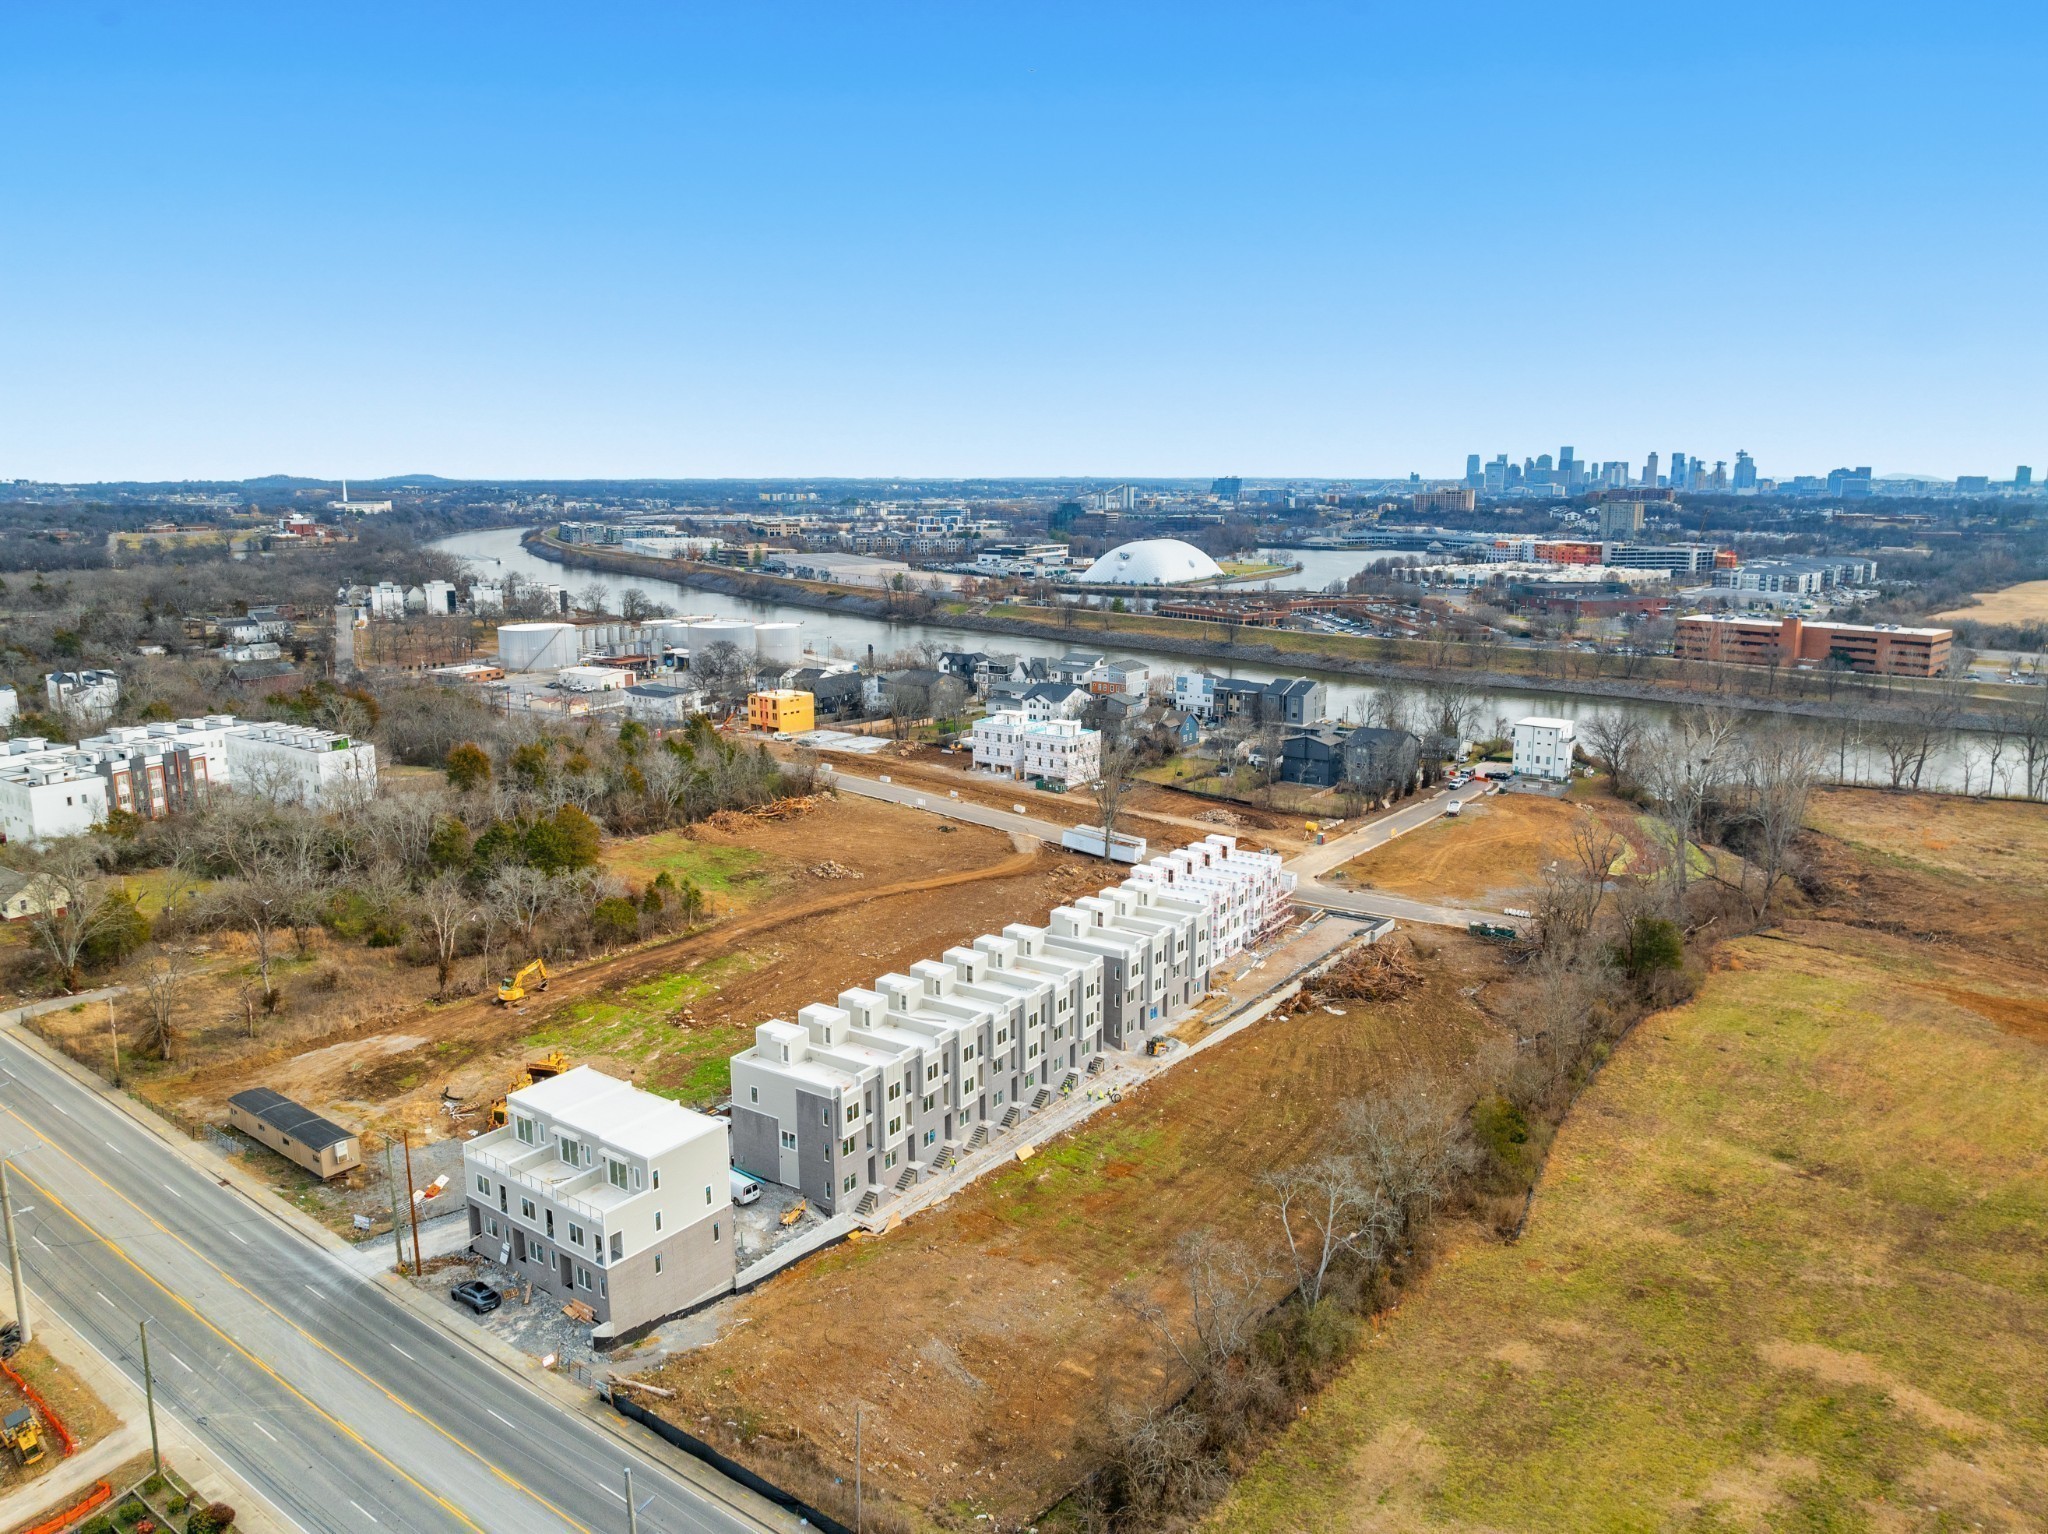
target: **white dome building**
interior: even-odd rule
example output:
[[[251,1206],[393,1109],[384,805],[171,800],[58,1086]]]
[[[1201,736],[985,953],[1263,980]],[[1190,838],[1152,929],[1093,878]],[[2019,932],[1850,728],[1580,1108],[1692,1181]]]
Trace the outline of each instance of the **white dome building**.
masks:
[[[1147,539],[1124,544],[1103,555],[1078,577],[1081,582],[1126,585],[1170,585],[1197,582],[1221,577],[1223,570],[1208,554],[1185,541],[1174,539]]]

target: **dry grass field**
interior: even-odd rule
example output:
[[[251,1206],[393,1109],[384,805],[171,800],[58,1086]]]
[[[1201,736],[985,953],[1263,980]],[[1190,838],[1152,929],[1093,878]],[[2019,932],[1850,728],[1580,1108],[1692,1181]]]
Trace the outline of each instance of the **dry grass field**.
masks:
[[[2048,621],[2048,579],[2021,583],[1991,592],[1975,593],[1975,603],[1930,615],[1935,621],[1972,621],[1987,624],[2021,624]]]
[[[1335,882],[1442,902],[1498,905],[1539,890],[1546,864],[1567,853],[1572,826],[1585,813],[1597,814],[1622,836],[1642,840],[1644,834],[1632,809],[1584,785],[1565,801],[1532,794],[1499,794],[1474,802],[1456,819],[1439,818],[1341,866],[1330,877]]]
[[[1832,792],[1816,801],[1817,904],[1775,932],[1728,943],[1699,997],[1638,1026],[1560,1130],[1522,1242],[1461,1244],[1383,1325],[1366,1351],[1241,1484],[1211,1524],[1236,1531],[1868,1529],[1876,1532],[2048,1528],[2048,1283],[2048,1013],[2037,933],[2048,910],[2048,817],[2028,807]]]

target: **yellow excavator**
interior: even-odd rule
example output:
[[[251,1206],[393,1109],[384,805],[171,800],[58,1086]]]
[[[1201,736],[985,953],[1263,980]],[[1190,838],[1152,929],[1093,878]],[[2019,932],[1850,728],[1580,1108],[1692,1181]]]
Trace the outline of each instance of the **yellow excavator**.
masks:
[[[40,1426],[31,1407],[23,1406],[0,1418],[0,1441],[10,1447],[23,1467],[44,1459],[46,1451],[41,1438]]]
[[[570,1064],[559,1051],[550,1051],[547,1055],[525,1062],[521,1074],[507,1091],[517,1091],[541,1081],[561,1075],[570,1069]],[[502,1128],[508,1121],[507,1100],[503,1096],[492,1105],[488,1121],[491,1128]]]
[[[528,993],[527,981],[537,981],[533,988],[545,992],[550,976],[543,959],[536,958],[500,983],[497,994],[497,1002],[501,1005],[510,1005],[524,999]]]

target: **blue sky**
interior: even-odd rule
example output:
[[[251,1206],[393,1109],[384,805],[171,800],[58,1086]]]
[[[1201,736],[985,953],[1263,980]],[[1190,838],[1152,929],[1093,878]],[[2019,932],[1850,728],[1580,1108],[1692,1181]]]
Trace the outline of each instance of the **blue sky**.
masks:
[[[1047,5],[265,6],[0,2],[0,476],[85,478],[319,475],[1458,474],[1466,452],[1755,455],[1766,475],[1870,462],[1881,472],[1994,473],[2048,461],[2048,385],[2042,382],[2046,14],[2021,5]]]

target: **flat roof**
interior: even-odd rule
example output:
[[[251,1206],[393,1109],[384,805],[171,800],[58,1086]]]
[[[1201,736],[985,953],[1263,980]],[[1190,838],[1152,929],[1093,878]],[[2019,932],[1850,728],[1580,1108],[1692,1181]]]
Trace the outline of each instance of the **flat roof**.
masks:
[[[719,1130],[718,1123],[706,1116],[583,1065],[511,1093],[509,1102],[544,1115],[562,1126],[605,1146],[644,1157],[662,1153]]]
[[[227,1100],[232,1104],[315,1151],[355,1138],[354,1133],[269,1088],[257,1087],[234,1094]]]

